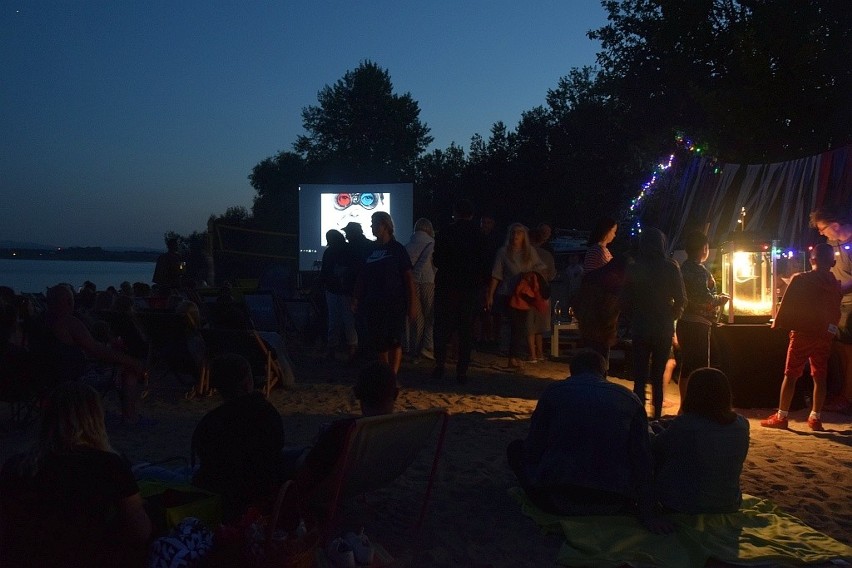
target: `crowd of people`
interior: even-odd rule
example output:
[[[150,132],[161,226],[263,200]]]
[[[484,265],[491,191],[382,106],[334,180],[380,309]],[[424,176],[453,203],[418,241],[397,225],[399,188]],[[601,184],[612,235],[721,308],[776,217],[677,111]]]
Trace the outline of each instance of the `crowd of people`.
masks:
[[[203,318],[198,305],[180,291],[179,257],[172,243],[154,275],[160,295],[130,283],[98,292],[89,282],[77,293],[67,283],[50,287],[38,307],[8,288],[0,288],[0,310],[3,338],[1,386],[7,393],[13,380],[32,380],[42,417],[38,437],[29,452],[10,458],[0,471],[0,564],[7,566],[64,565],[118,565],[139,565],[153,530],[130,465],[113,452],[107,437],[103,393],[115,387],[122,411],[113,419],[126,428],[145,428],[140,406],[146,384],[150,340],[134,315],[139,307],[165,306],[182,319],[174,360],[187,362],[190,374],[209,362],[210,382],[224,402],[201,419],[192,438],[192,453],[199,463],[184,472],[144,470],[146,475],[174,480],[178,477],[221,496],[226,521],[234,521],[250,506],[269,498],[285,480],[294,480],[308,493],[318,488],[340,454],[352,417],[323,426],[312,446],[286,447],[280,414],[256,388],[251,364],[233,352],[209,359],[198,341],[203,323],[239,328],[251,327],[248,315],[225,286]],[[572,283],[570,300],[585,347],[570,359],[570,377],[546,387],[533,413],[527,438],[508,445],[508,462],[529,499],[544,511],[564,515],[633,514],[652,532],[667,533],[674,528],[662,513],[720,513],[737,511],[741,500],[739,479],[749,444],[749,422],[732,409],[731,387],[725,373],[712,366],[719,358],[711,336],[720,308],[729,302],[706,267],[710,244],[703,232],[689,232],[682,241],[688,258],[680,265],[671,259],[665,234],[648,226],[623,254],[610,253],[619,224],[605,217],[591,231],[585,261],[574,255],[563,272]],[[371,241],[356,222],[329,232],[320,273],[328,314],[327,358],[335,358],[342,346],[353,363],[368,349],[375,357],[364,359],[353,392],[365,416],[393,413],[403,355],[434,360],[432,379],[442,380],[453,349],[458,382],[466,382],[475,341],[486,347],[498,341],[505,325],[507,370],[518,370],[543,358],[543,341],[551,327],[551,287],[558,274],[548,223],[531,229],[520,223],[510,223],[501,246],[490,214],[475,222],[473,204],[461,199],[454,206],[452,223],[437,230],[427,218],[418,219],[407,245],[397,241],[393,217],[382,211],[371,215]],[[828,368],[833,342],[848,337],[852,297],[852,259],[845,244],[852,239],[852,225],[833,211],[816,210],[810,222],[829,242],[811,248],[812,271],[792,277],[773,325],[791,332],[778,411],[760,423],[765,428],[786,428],[795,384],[809,362],[814,383],[809,428],[822,431],[821,411],[830,389]],[[632,345],[632,391],[607,380],[609,351],[620,335]],[[663,416],[664,375],[677,347],[680,354],[677,378],[682,401],[678,416]],[[30,553],[49,533],[51,545]],[[55,538],[57,525],[76,528]],[[651,391],[650,417],[645,405],[648,385]]]

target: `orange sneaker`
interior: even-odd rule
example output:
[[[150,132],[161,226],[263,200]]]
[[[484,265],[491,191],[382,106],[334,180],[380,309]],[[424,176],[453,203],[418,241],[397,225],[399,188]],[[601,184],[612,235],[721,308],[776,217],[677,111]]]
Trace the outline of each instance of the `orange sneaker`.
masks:
[[[821,432],[825,430],[820,419],[819,418],[809,417],[807,423],[811,430]]]
[[[778,414],[775,413],[766,419],[761,421],[760,424],[762,427],[780,429],[788,429],[788,418],[779,418]]]

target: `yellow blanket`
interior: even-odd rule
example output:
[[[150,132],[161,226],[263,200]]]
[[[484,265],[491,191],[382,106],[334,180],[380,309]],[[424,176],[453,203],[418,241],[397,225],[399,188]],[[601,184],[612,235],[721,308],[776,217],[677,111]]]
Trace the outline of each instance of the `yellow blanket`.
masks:
[[[852,548],[803,524],[800,520],[781,511],[770,501],[745,494],[740,512],[729,514],[669,515],[679,528],[673,535],[656,535],[645,530],[633,516],[559,516],[543,512],[529,501],[522,489],[516,487],[508,491],[521,505],[523,512],[539,525],[545,533],[562,534],[566,541],[559,552],[557,563],[566,566],[616,567],[626,565],[680,568],[704,566],[710,558],[733,564],[794,566],[843,560],[852,561]]]

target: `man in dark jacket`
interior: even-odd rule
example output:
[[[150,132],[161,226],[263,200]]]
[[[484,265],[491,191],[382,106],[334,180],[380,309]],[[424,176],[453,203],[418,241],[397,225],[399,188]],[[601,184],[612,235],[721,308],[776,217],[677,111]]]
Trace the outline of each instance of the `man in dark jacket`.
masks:
[[[437,269],[435,279],[434,353],[435,357],[434,379],[443,377],[448,345],[453,332],[458,332],[457,381],[465,382],[471,356],[473,323],[478,304],[476,300],[479,280],[487,262],[484,244],[479,228],[472,222],[473,212],[471,201],[461,200],[454,205],[454,222],[436,235],[433,257],[433,263]]]

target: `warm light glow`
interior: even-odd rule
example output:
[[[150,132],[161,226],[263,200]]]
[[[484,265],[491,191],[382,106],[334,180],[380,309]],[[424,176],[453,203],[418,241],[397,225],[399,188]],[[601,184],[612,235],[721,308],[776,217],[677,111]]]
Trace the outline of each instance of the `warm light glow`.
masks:
[[[756,278],[754,265],[752,261],[751,253],[742,251],[737,251],[733,253],[733,258],[732,265],[735,282],[739,283],[743,283]]]
[[[751,314],[756,315],[764,315],[770,313],[773,307],[771,299],[763,300],[746,300],[738,298],[733,298],[732,301],[734,313],[741,315],[747,315]]]

